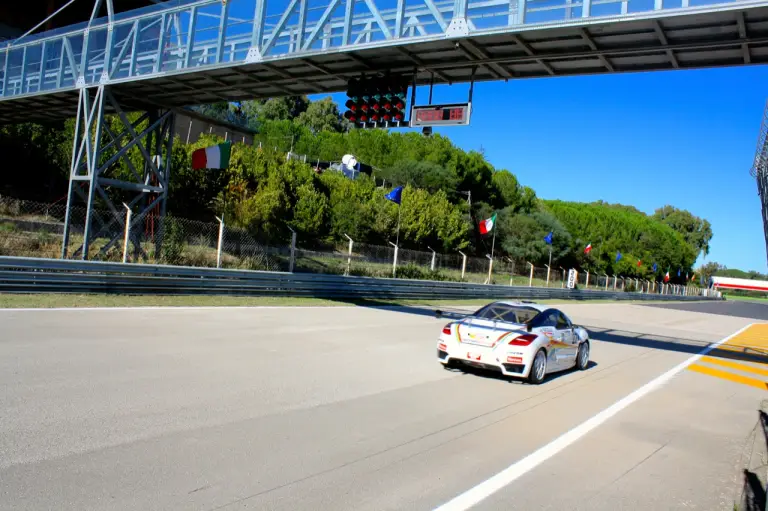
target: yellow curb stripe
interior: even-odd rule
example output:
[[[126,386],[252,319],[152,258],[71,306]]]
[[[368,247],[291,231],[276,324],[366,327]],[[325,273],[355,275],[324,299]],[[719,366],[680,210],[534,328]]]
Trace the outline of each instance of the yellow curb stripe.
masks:
[[[744,364],[716,358],[708,356],[703,356],[700,361],[722,366],[741,371],[750,372],[764,376],[768,376],[768,370]]]
[[[755,387],[764,390],[768,390],[768,384],[764,381],[716,369],[696,364],[692,364],[687,368],[692,371],[738,383]]]
[[[754,324],[729,340],[725,344],[729,345],[750,348],[768,348],[768,323],[761,323],[757,324]]]

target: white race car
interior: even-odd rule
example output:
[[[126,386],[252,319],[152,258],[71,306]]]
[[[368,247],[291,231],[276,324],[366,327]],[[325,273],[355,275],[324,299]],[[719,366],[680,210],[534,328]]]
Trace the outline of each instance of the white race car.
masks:
[[[539,384],[545,379],[546,375],[575,367],[581,370],[587,369],[590,353],[590,345],[587,331],[582,327],[573,325],[570,319],[561,311],[555,308],[528,302],[514,302],[500,301],[491,303],[462,319],[448,324],[444,327],[438,341],[437,351],[438,361],[447,367],[462,364],[498,371],[507,376],[527,378],[530,383]]]

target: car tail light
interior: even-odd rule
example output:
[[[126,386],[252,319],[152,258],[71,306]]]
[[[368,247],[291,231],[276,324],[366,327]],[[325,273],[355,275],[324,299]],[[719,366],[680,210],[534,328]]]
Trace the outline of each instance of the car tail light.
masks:
[[[443,328],[442,333],[445,334],[450,335],[451,333],[451,323],[449,323]]]
[[[536,335],[530,334],[525,334],[517,337],[511,340],[508,344],[518,346],[528,346],[536,339]]]
[[[438,345],[438,349],[440,349],[442,351],[447,351],[447,345],[443,343],[439,343]]]

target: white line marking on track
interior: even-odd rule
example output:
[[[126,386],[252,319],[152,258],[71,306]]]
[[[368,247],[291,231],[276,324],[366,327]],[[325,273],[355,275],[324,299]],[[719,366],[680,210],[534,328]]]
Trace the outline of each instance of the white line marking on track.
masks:
[[[660,387],[689,365],[719,346],[747,329],[751,323],[725,338],[704,348],[703,350],[649,382],[569,431],[493,476],[447,502],[437,507],[434,511],[464,511],[481,502],[575,442],[628,406],[644,396]]]

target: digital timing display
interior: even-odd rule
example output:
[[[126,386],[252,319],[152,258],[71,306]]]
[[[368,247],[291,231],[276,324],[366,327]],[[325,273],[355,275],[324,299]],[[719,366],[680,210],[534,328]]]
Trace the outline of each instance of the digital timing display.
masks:
[[[411,114],[410,126],[430,126],[453,125],[468,125],[470,116],[470,103],[465,104],[441,105],[413,106]]]

